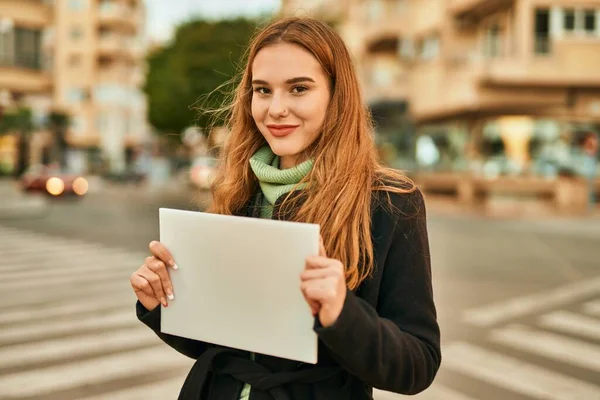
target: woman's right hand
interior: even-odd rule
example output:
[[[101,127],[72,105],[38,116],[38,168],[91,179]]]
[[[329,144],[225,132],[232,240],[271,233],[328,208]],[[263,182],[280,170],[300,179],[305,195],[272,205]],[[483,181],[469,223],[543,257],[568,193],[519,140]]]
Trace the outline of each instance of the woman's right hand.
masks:
[[[157,241],[153,241],[148,245],[152,256],[147,257],[143,265],[135,272],[130,276],[130,282],[135,294],[140,302],[149,312],[161,304],[165,307],[169,306],[167,300],[174,300],[173,288],[167,268],[172,268],[176,270],[178,268],[174,261],[172,256],[163,244]]]

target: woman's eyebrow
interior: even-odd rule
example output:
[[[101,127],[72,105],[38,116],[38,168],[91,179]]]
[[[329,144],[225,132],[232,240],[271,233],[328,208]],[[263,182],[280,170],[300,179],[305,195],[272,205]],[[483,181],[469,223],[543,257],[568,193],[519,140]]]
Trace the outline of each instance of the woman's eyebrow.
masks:
[[[296,78],[292,78],[285,81],[286,84],[292,84],[302,82],[310,82],[315,83],[314,79],[313,79],[309,77],[294,77]],[[261,80],[257,79],[252,81],[252,84],[257,84],[268,85],[268,82]]]
[[[290,79],[289,79],[285,82],[288,84],[290,84],[304,82],[308,81],[309,82],[315,83],[315,82],[312,78],[308,77],[298,77]]]

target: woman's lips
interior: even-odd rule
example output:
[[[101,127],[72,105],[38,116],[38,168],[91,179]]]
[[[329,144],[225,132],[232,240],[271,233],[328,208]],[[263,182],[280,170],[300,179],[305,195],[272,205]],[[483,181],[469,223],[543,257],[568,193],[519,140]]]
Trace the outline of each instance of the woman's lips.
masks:
[[[278,137],[284,137],[294,132],[298,126],[299,125],[267,125],[267,127],[273,136]]]

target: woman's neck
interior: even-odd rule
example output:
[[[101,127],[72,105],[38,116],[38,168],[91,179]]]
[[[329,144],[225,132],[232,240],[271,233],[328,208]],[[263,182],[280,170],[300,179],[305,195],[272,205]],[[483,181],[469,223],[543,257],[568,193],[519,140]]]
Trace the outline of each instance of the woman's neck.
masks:
[[[299,159],[298,155],[291,155],[287,156],[281,156],[280,159],[279,169],[283,170],[292,168],[297,165],[301,162]]]

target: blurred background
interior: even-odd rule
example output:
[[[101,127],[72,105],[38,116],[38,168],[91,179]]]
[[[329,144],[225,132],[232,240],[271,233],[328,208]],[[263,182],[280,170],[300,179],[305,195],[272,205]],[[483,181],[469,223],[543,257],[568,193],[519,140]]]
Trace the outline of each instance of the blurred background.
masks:
[[[365,99],[376,124],[375,138],[382,161],[407,173],[424,192],[428,207],[435,294],[443,337],[443,366],[434,385],[416,398],[451,400],[600,399],[600,207],[596,199],[600,199],[600,0],[219,0],[0,0],[0,341],[0,399],[91,400],[174,399],[192,362],[164,346],[136,318],[128,276],[144,262],[149,241],[158,238],[158,207],[202,210],[211,202],[209,188],[216,157],[228,133],[222,121],[199,111],[218,108],[226,99],[245,47],[257,27],[280,15],[310,15],[326,21],[343,37],[354,58]],[[377,391],[375,399],[398,399],[402,396]]]

